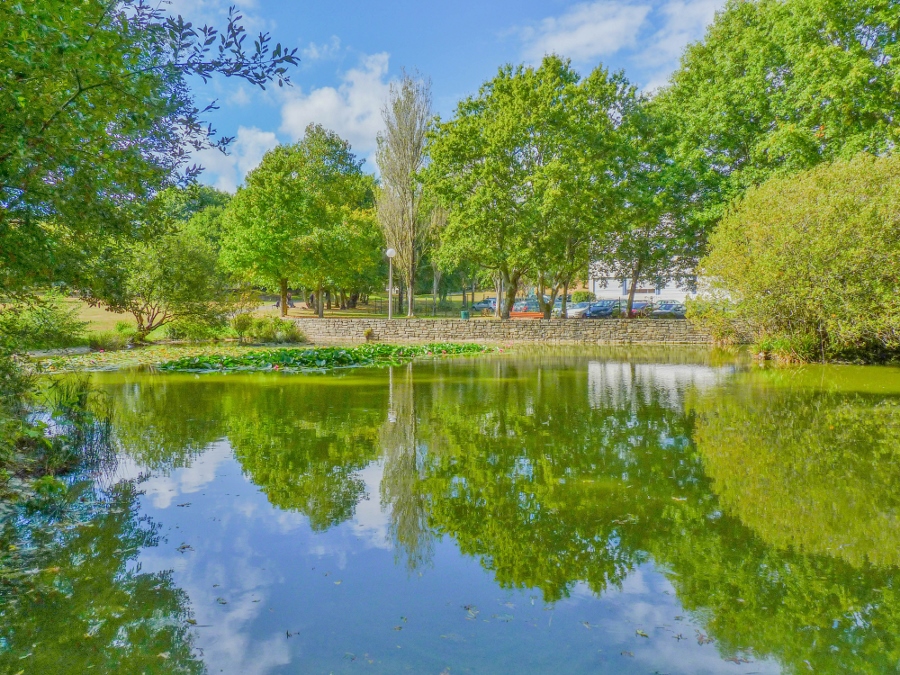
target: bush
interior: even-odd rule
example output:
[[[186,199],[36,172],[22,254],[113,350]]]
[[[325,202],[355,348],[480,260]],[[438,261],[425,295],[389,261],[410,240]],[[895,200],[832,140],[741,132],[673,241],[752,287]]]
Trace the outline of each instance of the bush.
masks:
[[[165,334],[169,339],[178,340],[200,341],[211,340],[222,337],[226,326],[224,321],[199,321],[187,319],[177,320],[165,326]]]
[[[305,335],[299,330],[294,322],[285,320],[275,317],[255,318],[248,332],[252,340],[259,343],[299,343],[307,341]]]
[[[239,341],[243,342],[244,338],[251,330],[254,322],[254,318],[250,313],[243,312],[234,316],[231,320],[230,324],[232,329],[237,336]]]
[[[900,156],[878,157],[861,155],[849,161],[839,161],[787,177],[775,178],[750,191],[731,209],[711,236],[709,253],[701,263],[701,272],[714,292],[731,300],[736,319],[745,321],[762,347],[771,349],[776,356],[799,361],[838,359],[875,360],[900,356],[900,223]]]
[[[701,298],[690,298],[685,301],[687,319],[703,327],[708,331],[715,342],[720,345],[734,345],[741,341],[741,337],[733,308],[727,300],[708,296]]]
[[[70,347],[84,343],[87,323],[78,319],[78,306],[66,306],[61,295],[54,291],[41,298],[33,298],[26,302],[9,307],[0,312],[0,332],[18,349],[49,349]]]
[[[594,293],[587,291],[575,291],[572,295],[572,303],[587,302],[592,302],[596,301],[596,297]]]
[[[102,331],[104,332],[93,333],[88,336],[89,345],[92,350],[99,351],[114,351],[126,348],[133,340],[133,335],[115,331]]]

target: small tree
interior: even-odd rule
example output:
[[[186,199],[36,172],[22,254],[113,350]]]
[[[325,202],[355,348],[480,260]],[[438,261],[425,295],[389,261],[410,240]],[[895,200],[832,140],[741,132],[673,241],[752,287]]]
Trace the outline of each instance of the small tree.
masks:
[[[103,306],[114,312],[129,313],[135,318],[137,326],[136,337],[141,341],[151,332],[176,320],[189,321],[193,323],[213,323],[221,319],[227,311],[227,282],[219,268],[216,254],[209,244],[195,234],[176,230],[145,242],[129,245],[120,250],[101,267],[106,271],[94,279],[87,296],[89,303]]]

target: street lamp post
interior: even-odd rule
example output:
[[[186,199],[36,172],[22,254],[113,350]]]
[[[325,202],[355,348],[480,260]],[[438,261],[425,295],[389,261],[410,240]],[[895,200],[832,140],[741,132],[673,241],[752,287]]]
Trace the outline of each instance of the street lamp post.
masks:
[[[392,261],[396,254],[396,250],[393,248],[387,248],[386,254],[389,260],[389,275],[388,298],[388,319],[392,319],[393,309],[393,272]]]

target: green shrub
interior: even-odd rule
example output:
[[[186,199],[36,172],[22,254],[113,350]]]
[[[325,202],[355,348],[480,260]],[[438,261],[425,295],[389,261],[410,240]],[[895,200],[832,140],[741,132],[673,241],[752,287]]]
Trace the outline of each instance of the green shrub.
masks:
[[[254,322],[254,318],[250,313],[243,312],[235,315],[231,320],[230,324],[232,329],[241,343],[251,330]]]
[[[0,311],[0,332],[16,349],[49,349],[70,347],[84,343],[87,323],[78,319],[78,306],[66,306],[61,295],[54,291],[41,298],[36,297],[22,303],[14,305]]]
[[[91,349],[95,351],[114,351],[126,348],[133,340],[133,336],[115,331],[102,331],[104,332],[93,333],[88,335],[88,342]]]
[[[900,220],[900,155],[875,158],[865,154],[848,161],[839,161],[786,177],[775,178],[750,191],[726,215],[711,236],[709,253],[701,263],[701,273],[716,294],[730,299],[737,319],[744,321],[758,342],[780,357],[801,361],[834,359],[875,360],[900,356]]]
[[[572,295],[572,303],[587,302],[592,302],[596,301],[596,295],[589,291],[575,291]]]
[[[685,301],[687,319],[701,326],[707,330],[715,342],[720,345],[734,345],[741,341],[741,337],[735,314],[729,303],[721,298],[706,297],[702,298],[690,298]]]
[[[264,343],[301,343],[306,341],[305,335],[299,330],[294,322],[276,317],[255,318],[248,332],[253,342]]]
[[[226,327],[225,322],[209,321],[193,321],[189,319],[178,320],[168,324],[164,328],[166,337],[175,340],[203,341],[221,338]]]

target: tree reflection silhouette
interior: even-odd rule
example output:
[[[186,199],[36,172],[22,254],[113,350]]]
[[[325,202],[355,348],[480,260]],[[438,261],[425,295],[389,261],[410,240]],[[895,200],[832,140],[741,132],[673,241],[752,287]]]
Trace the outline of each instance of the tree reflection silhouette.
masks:
[[[198,674],[206,671],[201,660],[194,656],[188,596],[173,583],[171,571],[145,573],[134,563],[141,548],[158,545],[158,526],[137,514],[135,486],[125,481],[100,498],[82,483],[84,501],[74,500],[63,517],[51,520],[34,515],[6,523],[0,535],[3,553],[0,572],[0,670],[9,673],[25,672],[30,673],[79,674],[92,672]]]

